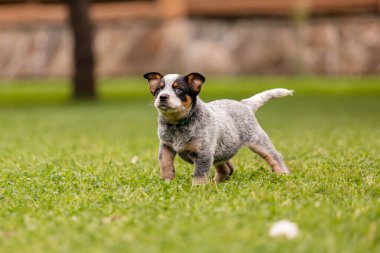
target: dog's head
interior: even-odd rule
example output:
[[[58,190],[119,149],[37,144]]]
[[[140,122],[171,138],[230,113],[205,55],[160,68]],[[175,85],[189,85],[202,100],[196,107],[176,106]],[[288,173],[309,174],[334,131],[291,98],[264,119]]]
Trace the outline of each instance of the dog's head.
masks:
[[[197,95],[200,93],[201,87],[205,80],[204,76],[198,73],[191,73],[185,76],[183,76],[176,74],[169,74],[164,76],[156,72],[150,72],[144,75],[144,78],[148,80],[150,91],[155,96],[155,100],[154,104],[157,109],[169,122],[174,123],[181,119],[186,117],[189,113],[196,100]]]

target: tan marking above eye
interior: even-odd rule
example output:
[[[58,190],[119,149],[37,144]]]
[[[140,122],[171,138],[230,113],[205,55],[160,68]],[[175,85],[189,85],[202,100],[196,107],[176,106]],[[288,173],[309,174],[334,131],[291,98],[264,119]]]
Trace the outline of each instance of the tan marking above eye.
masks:
[[[161,81],[159,85],[160,87],[161,88],[162,88],[166,85],[162,82]]]
[[[179,84],[175,82],[176,83],[173,83],[172,87],[175,88],[179,87]]]

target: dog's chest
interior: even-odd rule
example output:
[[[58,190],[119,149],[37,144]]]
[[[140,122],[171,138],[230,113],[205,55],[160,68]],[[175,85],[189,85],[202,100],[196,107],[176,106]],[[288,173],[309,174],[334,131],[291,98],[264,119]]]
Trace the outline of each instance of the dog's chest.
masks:
[[[177,129],[171,129],[167,130],[159,130],[159,135],[161,142],[169,146],[175,151],[178,153],[181,152],[187,151],[196,152],[199,147],[197,141],[195,141],[193,136],[188,134],[188,132],[176,130]]]

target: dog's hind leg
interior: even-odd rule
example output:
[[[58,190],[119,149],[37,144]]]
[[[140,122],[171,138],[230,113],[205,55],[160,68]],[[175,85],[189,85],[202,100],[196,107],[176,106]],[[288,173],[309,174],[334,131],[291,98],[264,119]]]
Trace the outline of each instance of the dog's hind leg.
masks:
[[[269,137],[261,127],[259,127],[259,128],[255,130],[257,134],[254,139],[249,142],[248,145],[251,150],[256,153],[260,155],[271,167],[273,171],[279,174],[288,174],[290,173],[280,153],[277,152]]]
[[[231,162],[231,160],[228,160],[227,163],[228,168],[229,166],[230,172],[229,176],[231,176],[233,174],[234,170],[234,168]]]
[[[234,170],[234,169],[230,160],[226,161],[228,162],[223,162],[215,164],[214,165],[216,169],[216,173],[214,179],[217,182],[221,182],[229,179],[232,174]]]

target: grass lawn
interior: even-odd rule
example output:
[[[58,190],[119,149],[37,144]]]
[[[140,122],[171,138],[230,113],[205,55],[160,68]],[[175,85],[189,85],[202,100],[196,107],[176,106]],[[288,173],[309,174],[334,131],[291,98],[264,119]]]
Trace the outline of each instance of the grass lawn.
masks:
[[[295,89],[295,96],[272,101],[259,110],[257,117],[277,148],[282,154],[293,173],[289,176],[279,176],[272,173],[262,159],[245,148],[232,160],[237,170],[228,182],[216,185],[212,183],[205,187],[191,188],[191,166],[176,159],[177,178],[170,183],[159,180],[157,158],[156,115],[145,80],[136,78],[102,80],[100,88],[100,102],[73,103],[68,100],[69,90],[65,81],[0,81],[0,252],[192,252],[380,252],[380,77],[354,78],[320,77],[271,77],[241,78],[210,78],[204,85],[201,96],[206,101],[218,98],[243,99],[268,88],[279,87]],[[301,233],[294,239],[272,238],[267,234],[272,224],[280,219],[288,219],[298,224]]]

